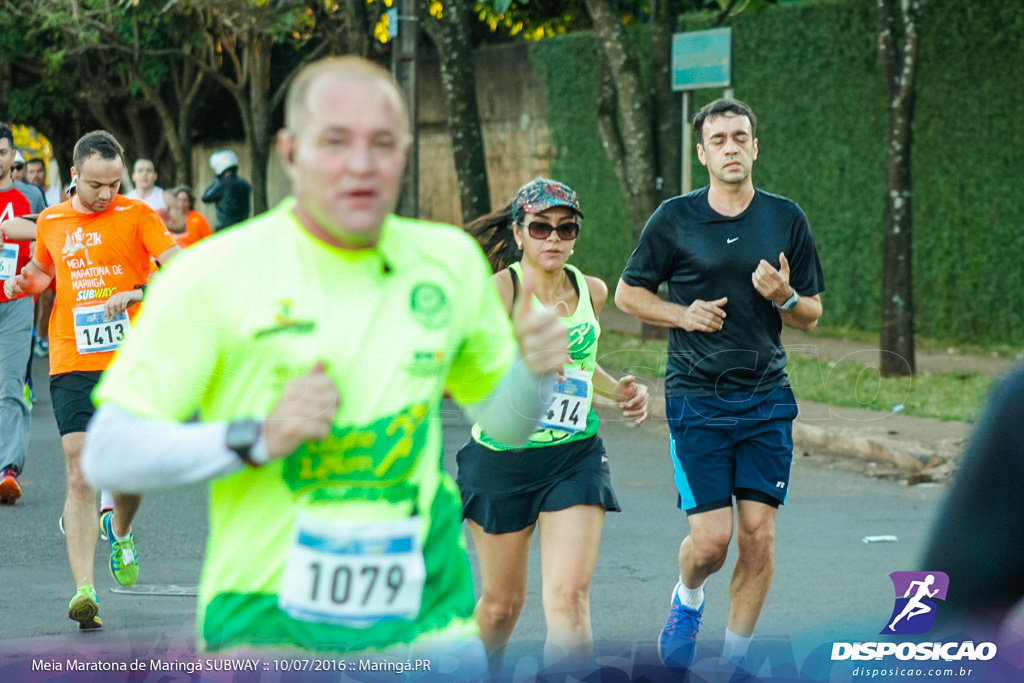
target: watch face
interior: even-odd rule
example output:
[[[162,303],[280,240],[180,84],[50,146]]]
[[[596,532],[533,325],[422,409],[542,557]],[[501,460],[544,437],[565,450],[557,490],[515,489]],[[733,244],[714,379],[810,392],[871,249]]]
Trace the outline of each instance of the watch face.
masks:
[[[226,438],[228,448],[235,451],[243,450],[247,452],[255,443],[259,437],[260,429],[260,423],[255,420],[248,419],[246,420],[236,420],[231,422],[228,427]]]

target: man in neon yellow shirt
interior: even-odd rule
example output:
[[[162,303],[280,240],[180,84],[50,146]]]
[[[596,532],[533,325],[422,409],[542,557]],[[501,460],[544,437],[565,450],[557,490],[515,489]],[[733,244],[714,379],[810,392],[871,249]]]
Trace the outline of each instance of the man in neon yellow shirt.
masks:
[[[440,399],[445,389],[473,415],[522,443],[546,407],[543,395],[568,357],[566,331],[553,312],[525,307],[509,323],[482,254],[473,239],[457,228],[392,216],[410,138],[404,101],[386,71],[357,57],[318,62],[297,75],[286,102],[286,126],[277,141],[295,196],[241,229],[197,245],[160,274],[118,359],[95,392],[99,413],[90,426],[83,468],[93,485],[133,491],[211,478],[209,539],[199,598],[198,647],[210,650],[393,651],[395,647],[428,648],[453,643],[484,658],[472,616],[475,599],[462,535],[459,493],[441,467]],[[129,463],[117,457],[126,442],[135,443]],[[151,444],[136,458],[139,441]]]

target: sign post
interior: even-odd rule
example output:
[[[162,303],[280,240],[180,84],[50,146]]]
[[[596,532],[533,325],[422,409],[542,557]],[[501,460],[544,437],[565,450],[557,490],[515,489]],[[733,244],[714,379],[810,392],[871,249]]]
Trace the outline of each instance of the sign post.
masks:
[[[693,90],[718,87],[726,88],[726,96],[731,96],[732,66],[731,54],[732,40],[732,28],[723,28],[703,31],[674,34],[672,42],[672,91],[682,91],[682,166],[681,170],[682,184],[682,194],[688,193],[692,186],[691,166],[692,162],[693,135],[690,121],[693,104]]]

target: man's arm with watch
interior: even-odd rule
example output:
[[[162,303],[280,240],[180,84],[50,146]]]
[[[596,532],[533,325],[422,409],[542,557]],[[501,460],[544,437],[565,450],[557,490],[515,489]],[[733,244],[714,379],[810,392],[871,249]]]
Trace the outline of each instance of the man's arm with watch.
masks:
[[[82,458],[82,468],[86,479],[93,488],[134,492],[198,482],[228,474],[246,466],[258,466],[293,453],[303,442],[321,440],[330,432],[341,396],[319,361],[308,373],[287,383],[281,398],[267,417],[203,423],[181,423],[173,420],[143,417],[120,405],[107,403],[100,406],[88,427]],[[535,427],[547,403],[543,397],[550,393],[552,376],[535,374],[523,362],[516,362],[495,388],[490,397],[473,406],[474,414],[491,434],[500,434],[517,443],[525,440]]]
[[[823,312],[820,294],[801,296],[790,284],[790,266],[785,254],[780,252],[779,256],[780,268],[776,269],[766,260],[762,259],[752,275],[753,286],[765,299],[770,300],[780,314],[784,325],[806,331],[814,329]]]
[[[140,416],[121,406],[108,403],[98,409],[88,428],[82,458],[83,471],[88,482],[96,488],[135,492],[202,481],[227,474],[247,465],[256,467],[294,452],[302,442],[323,439],[329,431],[339,404],[339,393],[326,373],[323,362],[318,362],[308,373],[289,382],[281,398],[267,417],[206,423],[181,423],[171,420]],[[126,452],[132,453],[130,458],[121,457]]]
[[[822,305],[820,295],[806,296],[799,296],[794,289],[793,293],[785,303],[788,307],[776,304],[784,325],[796,329],[807,331],[814,329],[822,314]]]

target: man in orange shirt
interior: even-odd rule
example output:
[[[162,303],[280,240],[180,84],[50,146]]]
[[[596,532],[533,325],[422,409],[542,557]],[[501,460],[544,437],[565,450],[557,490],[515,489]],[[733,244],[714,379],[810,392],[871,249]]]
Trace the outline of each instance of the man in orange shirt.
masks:
[[[179,245],[185,248],[211,235],[212,231],[207,219],[199,212],[194,210],[195,197],[192,188],[188,185],[181,185],[170,190],[175,198],[180,212],[185,218],[185,231],[174,235]],[[175,226],[170,226],[173,234]]]
[[[77,184],[77,195],[70,201],[44,210],[37,219],[37,244],[34,258],[15,276],[4,282],[4,293],[11,298],[39,293],[56,277],[57,295],[50,327],[50,355],[51,397],[66,460],[68,485],[63,518],[70,566],[78,589],[69,606],[69,615],[83,630],[102,626],[94,584],[94,560],[98,525],[102,525],[111,545],[110,571],[119,584],[129,587],[137,581],[139,564],[130,525],[141,501],[141,496],[114,493],[114,511],[98,517],[95,492],[85,481],[80,470],[80,457],[87,424],[94,411],[90,396],[102,372],[109,366],[138,309],[150,271],[151,258],[163,264],[180,250],[158,214],[143,202],[118,195],[124,166],[123,150],[113,136],[102,130],[85,134],[74,147],[71,173]]]

